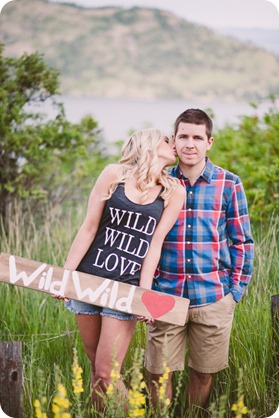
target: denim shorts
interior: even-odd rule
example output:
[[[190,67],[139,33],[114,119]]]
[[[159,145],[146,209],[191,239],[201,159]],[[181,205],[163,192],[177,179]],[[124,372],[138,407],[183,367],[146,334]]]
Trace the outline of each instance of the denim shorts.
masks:
[[[111,308],[102,307],[75,300],[70,300],[67,302],[65,302],[65,306],[67,309],[75,314],[95,315],[99,315],[114,318],[120,320],[133,320],[137,319],[135,315],[122,312],[110,309]]]

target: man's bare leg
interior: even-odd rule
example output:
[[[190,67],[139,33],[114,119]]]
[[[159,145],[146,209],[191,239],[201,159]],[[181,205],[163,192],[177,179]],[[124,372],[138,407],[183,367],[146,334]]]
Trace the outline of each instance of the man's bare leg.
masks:
[[[189,407],[196,405],[206,409],[208,402],[211,391],[212,385],[212,374],[205,373],[201,373],[191,368],[190,369],[190,378],[188,388],[188,393]]]
[[[160,382],[159,384],[160,378],[164,375],[160,374],[155,374],[148,372],[148,386],[154,411],[156,411],[160,410],[159,395],[159,390]],[[173,372],[168,373],[168,379],[166,389],[166,398],[168,398],[171,402],[173,393],[172,388],[172,380]]]

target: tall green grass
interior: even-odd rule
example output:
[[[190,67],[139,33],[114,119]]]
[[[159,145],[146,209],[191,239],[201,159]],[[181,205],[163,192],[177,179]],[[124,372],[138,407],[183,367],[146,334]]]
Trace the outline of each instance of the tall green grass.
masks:
[[[266,228],[254,230],[256,253],[253,277],[246,295],[236,309],[231,339],[229,368],[217,374],[214,378],[214,385],[211,397],[212,410],[208,415],[214,417],[232,417],[231,406],[237,401],[240,384],[250,416],[258,418],[270,417],[278,408],[278,353],[276,358],[274,336],[271,324],[271,295],[278,293],[279,251],[278,247],[279,219],[274,217]],[[49,295],[42,294],[31,290],[0,283],[0,304],[1,308],[0,327],[0,341],[23,341],[23,361],[24,383],[23,395],[24,417],[34,417],[33,402],[40,390],[41,384],[40,369],[44,372],[44,391],[50,403],[55,391],[55,365],[59,365],[62,379],[71,397],[71,366],[73,358],[73,348],[77,347],[80,364],[84,371],[84,392],[81,399],[84,404],[84,418],[90,417],[90,376],[89,363],[84,353],[73,315],[64,308],[63,302],[54,299]],[[64,213],[59,209],[46,208],[43,218],[38,218],[36,214],[29,211],[23,211],[20,205],[11,211],[9,228],[6,232],[0,223],[1,251],[36,260],[47,262],[55,265],[62,266],[72,241],[84,214],[84,207],[80,204],[74,211],[68,210]],[[145,347],[145,325],[138,323],[123,368],[123,373],[132,367],[137,347]],[[183,383],[179,385],[179,375],[175,376],[174,393],[181,386],[178,396],[178,404],[175,417],[189,417],[186,412],[186,388],[188,380],[188,371],[186,366],[181,378]]]

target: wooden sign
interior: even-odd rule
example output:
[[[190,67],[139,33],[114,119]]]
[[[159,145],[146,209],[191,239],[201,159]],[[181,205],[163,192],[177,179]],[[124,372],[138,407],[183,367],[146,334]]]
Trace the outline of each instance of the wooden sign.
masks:
[[[185,325],[189,303],[188,299],[138,287],[80,272],[68,270],[41,262],[34,261],[8,254],[0,254],[0,282],[5,282],[10,284],[27,288],[51,294],[58,295],[92,304],[99,306],[106,307],[119,311],[153,318],[165,322],[180,325]]]

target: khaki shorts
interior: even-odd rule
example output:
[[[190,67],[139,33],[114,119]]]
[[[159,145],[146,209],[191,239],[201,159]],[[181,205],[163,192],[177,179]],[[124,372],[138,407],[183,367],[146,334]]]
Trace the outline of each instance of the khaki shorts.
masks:
[[[157,321],[153,324],[148,325],[145,359],[145,366],[150,373],[157,374],[163,373],[162,366],[164,359],[171,372],[184,369],[186,346],[189,345],[188,366],[201,373],[214,373],[228,367],[228,357],[230,336],[235,308],[236,304],[231,293],[229,293],[219,301],[205,306],[189,309],[185,326],[177,326]]]

